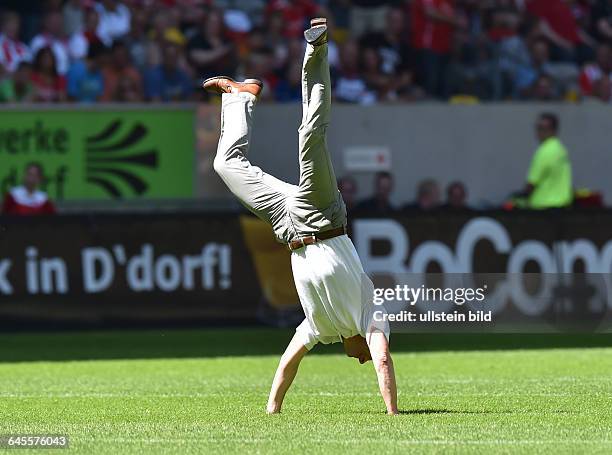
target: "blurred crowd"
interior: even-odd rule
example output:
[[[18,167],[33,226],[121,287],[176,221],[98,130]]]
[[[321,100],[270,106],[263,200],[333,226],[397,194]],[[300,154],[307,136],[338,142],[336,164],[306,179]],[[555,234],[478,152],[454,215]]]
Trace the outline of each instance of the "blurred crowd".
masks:
[[[311,17],[327,16],[330,29],[329,55],[336,101],[352,103],[403,102],[433,99],[467,103],[491,100],[559,100],[576,101],[588,98],[610,103],[612,96],[612,0],[154,0],[55,0],[35,1],[3,0],[0,4],[0,102],[122,102],[203,100],[206,95],[198,88],[202,78],[220,74],[236,77],[255,76],[265,80],[264,101],[295,102],[301,98],[300,75],[304,42],[301,34]]]
[[[464,211],[472,209],[467,202],[468,198],[467,189],[464,183],[460,181],[454,181],[448,184],[444,195],[439,184],[434,178],[425,178],[417,184],[415,196],[413,201],[399,207],[393,204],[392,199],[394,188],[394,178],[390,172],[382,171],[375,174],[373,192],[371,197],[361,200],[356,200],[357,186],[355,179],[350,176],[343,177],[338,180],[338,186],[349,213],[354,215],[362,213],[383,216],[390,216],[402,212],[409,213],[421,211],[425,212],[437,210]]]

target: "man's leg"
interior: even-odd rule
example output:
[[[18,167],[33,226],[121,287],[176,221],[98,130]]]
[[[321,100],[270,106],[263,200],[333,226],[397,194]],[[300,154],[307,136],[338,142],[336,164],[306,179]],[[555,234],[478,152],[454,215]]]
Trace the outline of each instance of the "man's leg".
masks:
[[[257,98],[249,93],[223,93],[222,104],[221,135],[213,165],[215,170],[235,196],[245,205],[256,214],[269,222],[282,209],[287,192],[294,191],[295,186],[283,182],[265,173],[259,168],[251,164],[247,158],[247,154],[249,146],[253,109]]]
[[[297,373],[299,365],[304,356],[308,353],[308,349],[303,344],[301,336],[295,334],[282,356],[274,378],[267,406],[267,413],[271,414],[280,412],[285,395],[292,383]]]
[[[302,78],[303,118],[299,131],[299,160],[300,166],[299,195],[317,207],[326,208],[337,199],[337,183],[327,147],[326,133],[329,124],[331,104],[331,88],[327,43],[315,45],[307,43],[303,65]]]
[[[366,338],[379,383],[379,388],[387,409],[387,414],[398,414],[397,401],[397,388],[393,362],[390,353],[388,340],[384,333],[378,329],[373,329],[367,334]]]

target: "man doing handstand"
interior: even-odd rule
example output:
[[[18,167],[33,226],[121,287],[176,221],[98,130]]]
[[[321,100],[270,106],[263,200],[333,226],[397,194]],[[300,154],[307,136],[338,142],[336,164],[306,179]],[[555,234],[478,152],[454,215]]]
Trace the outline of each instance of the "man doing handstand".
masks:
[[[305,316],[281,358],[272,386],[267,406],[267,413],[279,413],[285,395],[295,377],[301,360],[316,343],[343,342],[347,355],[359,359],[360,364],[372,359],[377,374],[379,386],[388,414],[397,414],[397,392],[394,368],[389,349],[389,326],[379,326],[372,320],[371,282],[365,274],[353,244],[346,234],[346,209],[338,188],[327,145],[326,137],[331,107],[331,87],[328,59],[326,19],[312,19],[310,28],[303,33],[307,42],[302,73],[303,118],[299,131],[299,184],[293,185],[282,181],[253,166],[246,157],[249,146],[253,109],[264,84],[255,78],[239,82],[223,76],[208,79],[202,84],[206,90],[222,95],[221,134],[214,163],[215,170],[235,196],[254,214],[272,225],[277,238],[291,249],[291,263],[296,287]]]

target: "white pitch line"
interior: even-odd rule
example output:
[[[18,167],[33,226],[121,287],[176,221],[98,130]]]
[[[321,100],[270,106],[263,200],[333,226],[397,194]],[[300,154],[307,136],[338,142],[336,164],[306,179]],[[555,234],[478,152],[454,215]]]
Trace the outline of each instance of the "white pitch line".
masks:
[[[444,440],[432,439],[434,440],[405,439],[395,440],[391,442],[408,445],[500,445],[504,446],[521,445],[553,445],[558,446],[563,444],[578,445],[586,444],[591,445],[612,445],[612,440],[580,439],[565,440],[561,439],[550,440],[538,439],[503,439],[481,440],[458,440],[454,439]],[[121,444],[153,444],[226,443],[231,442],[251,444],[273,442],[273,438],[195,438],[191,439],[175,438],[102,438],[81,439],[72,437],[71,444],[97,444],[101,442]],[[382,439],[364,438],[362,439],[309,439],[305,442],[325,444],[330,443],[353,444],[374,443],[378,444],[389,443],[390,439]]]
[[[132,398],[137,399],[158,398],[193,398],[222,397],[227,398],[227,393],[223,392],[213,393],[135,393],[128,392],[124,393],[102,393],[48,393],[44,394],[12,393],[0,393],[0,398],[33,399],[50,398]],[[565,393],[561,392],[553,393],[535,393],[506,391],[504,392],[475,392],[471,393],[461,392],[412,392],[414,393],[405,392],[401,395],[405,397],[472,397],[476,396],[487,397],[574,397],[578,398],[582,395],[594,396],[594,392],[576,393]],[[292,395],[309,396],[340,397],[354,396],[369,397],[378,396],[378,394],[373,392],[356,392],[350,393],[328,392],[313,392],[295,391]],[[612,399],[608,394],[602,391],[599,395],[605,395],[605,399]],[[252,395],[260,395],[264,392],[252,391]]]
[[[0,392],[0,398],[21,398],[25,399],[34,398],[186,398],[227,397],[227,392],[204,392],[182,393],[147,393],[119,392],[96,392],[80,393],[76,392],[56,393],[22,393]],[[594,396],[592,391],[583,393],[577,392],[543,392],[525,393],[519,391],[487,392],[478,391],[470,392],[403,392],[403,396],[430,397],[470,397],[477,396],[500,397],[578,397],[585,395]],[[336,397],[359,396],[378,396],[378,393],[370,392],[353,392],[349,393],[333,392],[314,392],[294,391],[292,395]],[[608,392],[603,391],[595,396],[599,398],[612,399]],[[260,395],[264,392],[255,390],[247,392],[253,395]]]

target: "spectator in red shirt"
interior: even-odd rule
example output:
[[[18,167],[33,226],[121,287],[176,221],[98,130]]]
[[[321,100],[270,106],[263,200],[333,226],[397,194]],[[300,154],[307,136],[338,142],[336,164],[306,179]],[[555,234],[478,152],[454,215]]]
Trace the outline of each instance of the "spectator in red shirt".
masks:
[[[301,37],[308,19],[316,17],[319,7],[315,4],[313,0],[271,0],[268,5],[267,10],[268,15],[278,11],[282,13],[285,24],[284,32],[286,37],[291,38]]]
[[[40,33],[34,37],[30,43],[30,50],[35,56],[42,48],[49,47],[54,54],[57,70],[59,74],[64,75],[68,72],[70,61],[67,42],[63,34],[63,17],[60,12],[52,10],[45,15],[43,20],[42,29]]]
[[[39,187],[43,179],[43,170],[41,165],[37,163],[31,163],[26,166],[24,177],[23,185],[12,188],[5,196],[3,203],[2,213],[9,215],[37,215],[54,214],[56,211],[54,204],[50,201],[46,193],[40,190]]]
[[[444,75],[450,56],[453,33],[456,27],[465,27],[464,21],[455,13],[454,0],[413,0],[411,4],[411,20],[412,44],[417,53],[417,60],[420,73],[418,79],[420,83],[426,90],[428,94],[438,97],[447,97],[444,79]]]
[[[33,65],[33,70],[31,76],[34,92],[34,100],[38,102],[62,102],[66,100],[66,80],[64,76],[59,75],[56,66],[56,62],[54,54],[50,47],[44,47],[38,51],[35,57]]]
[[[539,20],[539,32],[553,44],[553,60],[570,61],[577,60],[580,64],[593,57],[593,53],[592,48],[594,44],[594,40],[580,27],[574,14],[567,0],[527,0],[525,5],[527,12]]]
[[[601,43],[597,49],[596,57],[596,61],[597,62],[585,65],[580,75],[580,87],[583,96],[592,96],[595,85],[602,79],[606,78],[612,80],[612,46],[608,43]]]
[[[111,46],[112,40],[107,36],[101,36],[99,33],[99,16],[97,11],[92,8],[87,8],[85,11],[84,29],[78,31],[71,36],[68,46],[70,56],[72,60],[85,59],[88,53],[90,45],[95,45],[102,44],[107,47]]]
[[[5,12],[1,18],[0,41],[0,66],[3,66],[5,70],[12,73],[17,69],[20,63],[24,61],[29,62],[31,58],[31,54],[28,46],[19,40],[20,22],[19,16],[13,12]]]

